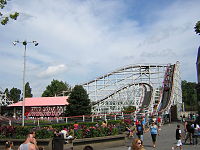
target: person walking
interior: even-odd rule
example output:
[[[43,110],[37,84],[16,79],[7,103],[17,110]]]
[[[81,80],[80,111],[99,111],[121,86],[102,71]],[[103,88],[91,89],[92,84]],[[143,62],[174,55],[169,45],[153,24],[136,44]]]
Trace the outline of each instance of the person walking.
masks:
[[[37,149],[37,144],[33,134],[28,134],[26,137],[26,139],[24,143],[19,146],[18,150],[37,150],[38,148]]]
[[[133,123],[133,125],[130,124],[130,128],[128,125],[126,128],[128,132],[128,137],[133,137],[134,135],[135,129],[136,131],[136,127]]]
[[[185,145],[188,139],[189,139],[191,145],[192,143],[192,136],[193,130],[191,126],[191,123],[189,121],[185,121],[184,125],[185,135],[185,139],[184,143]]]
[[[198,144],[198,137],[200,128],[198,124],[196,122],[190,126],[193,128],[192,140],[193,138],[193,145],[197,144],[196,145]]]
[[[144,115],[142,118],[141,124],[143,125],[143,129],[145,130],[146,123],[146,119]]]
[[[130,148],[127,149],[129,150],[145,150],[143,144],[142,140],[139,139],[139,138],[135,138],[137,139],[134,139]]]
[[[161,116],[158,116],[157,121],[158,129],[161,130],[162,120]]]
[[[158,134],[159,136],[158,131],[158,127],[155,123],[154,120],[151,125],[150,126],[150,127],[147,131],[151,130],[150,131],[151,135],[153,144],[153,148],[157,147],[156,146],[156,138]]]
[[[181,150],[182,150],[182,144],[181,139],[182,137],[181,132],[180,125],[177,125],[176,133],[176,137],[177,143],[175,149],[179,147],[180,149]],[[174,147],[172,147],[172,150],[174,150]]]
[[[144,130],[143,126],[140,121],[139,121],[137,125],[136,126],[136,133],[139,139],[141,139],[143,142],[143,134]]]

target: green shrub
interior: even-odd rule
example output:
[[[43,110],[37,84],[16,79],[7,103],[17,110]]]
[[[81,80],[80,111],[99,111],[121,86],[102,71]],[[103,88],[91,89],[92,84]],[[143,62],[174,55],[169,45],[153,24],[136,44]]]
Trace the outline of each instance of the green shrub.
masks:
[[[112,131],[112,135],[118,135],[119,133],[119,129],[117,128],[113,128]]]
[[[0,129],[0,137],[2,138],[9,137],[7,138],[12,138],[12,135],[15,134],[15,127],[11,126],[1,126]]]
[[[52,131],[45,129],[38,129],[40,130],[36,130],[36,136],[39,140],[40,139],[50,138],[54,136],[54,133]]]
[[[25,139],[26,135],[31,132],[32,128],[33,127],[29,127],[23,126],[25,127],[21,126],[17,126],[16,129],[16,134],[15,132],[16,136],[14,136],[18,139]]]
[[[77,129],[79,130],[74,131],[74,136],[79,139],[83,138],[83,130],[81,129]]]
[[[73,123],[62,123],[64,124],[59,124],[47,125],[38,127],[32,126],[0,126],[0,138],[10,138],[25,139],[26,135],[32,131],[35,131],[36,133],[36,138],[40,139],[49,138],[53,138],[54,132],[55,130],[60,131],[64,128],[73,128]],[[74,132],[74,136],[79,139],[82,138],[102,137],[103,136],[116,135],[121,133],[125,131],[126,125],[123,121],[119,120],[109,120],[108,123],[108,127],[103,128],[103,127],[100,126],[100,122],[98,123],[100,127],[96,126],[97,122],[90,122],[84,123],[86,122],[79,123],[79,129],[75,131]]]

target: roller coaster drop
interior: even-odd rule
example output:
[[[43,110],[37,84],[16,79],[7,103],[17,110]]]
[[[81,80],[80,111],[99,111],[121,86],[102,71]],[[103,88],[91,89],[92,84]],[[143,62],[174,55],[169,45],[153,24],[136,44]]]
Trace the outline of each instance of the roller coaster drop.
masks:
[[[92,103],[92,113],[96,114],[115,113],[120,112],[126,107],[131,106],[136,106],[136,113],[163,113],[165,114],[170,113],[171,106],[177,106],[177,112],[181,112],[182,101],[181,80],[179,67],[181,63],[177,62],[175,64],[157,65],[153,64],[133,65],[127,66],[116,70],[89,82],[82,84],[86,90]]]

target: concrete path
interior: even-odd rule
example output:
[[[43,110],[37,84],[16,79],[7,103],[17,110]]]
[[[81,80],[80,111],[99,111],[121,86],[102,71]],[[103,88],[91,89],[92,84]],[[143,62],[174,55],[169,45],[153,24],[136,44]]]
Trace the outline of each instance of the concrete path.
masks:
[[[160,136],[157,136],[157,146],[158,147],[154,148],[152,146],[151,136],[149,132],[145,133],[144,138],[144,146],[145,150],[172,150],[172,146],[174,146],[175,148],[176,144],[175,133],[177,124],[180,124],[180,123],[170,123],[172,124],[167,124],[163,126],[160,132]],[[200,139],[198,139],[198,145],[191,145],[187,144],[183,145],[183,150],[200,150]],[[122,146],[120,147],[116,147],[105,149],[103,150],[126,150],[129,148],[126,146]],[[181,125],[182,133],[183,131],[183,126],[182,123]],[[179,150],[178,147],[177,150]],[[188,142],[189,144],[189,141]]]

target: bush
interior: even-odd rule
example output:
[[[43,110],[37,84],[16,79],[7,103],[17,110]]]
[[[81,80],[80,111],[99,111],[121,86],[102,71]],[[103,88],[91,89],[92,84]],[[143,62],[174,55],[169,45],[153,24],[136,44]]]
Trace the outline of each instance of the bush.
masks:
[[[18,139],[25,139],[26,136],[30,131],[31,133],[32,127],[28,127],[24,126],[25,127],[19,126],[17,126],[15,131],[16,131],[14,136],[13,134],[13,138],[16,137]]]
[[[79,129],[75,131],[74,132],[75,137],[79,139],[83,138],[83,130],[81,129]]]
[[[25,139],[25,136],[32,131],[35,131],[36,133],[36,138],[40,139],[49,138],[53,138],[54,134],[54,130],[59,131],[64,128],[73,128],[73,124],[71,123],[67,123],[63,124],[56,124],[47,126],[34,127],[36,126],[0,126],[0,138],[10,138]],[[79,123],[79,129],[75,131],[74,132],[74,136],[79,139],[82,138],[102,137],[103,136],[116,135],[121,133],[125,131],[126,122],[125,124],[124,122],[119,120],[113,121],[109,120],[108,122],[108,126],[104,128],[99,125],[96,124],[98,124],[97,122]]]
[[[14,133],[15,135],[15,127],[11,126],[1,126],[0,129],[0,137],[3,138],[11,138]]]
[[[40,139],[50,138],[54,136],[54,133],[52,131],[45,129],[38,129],[40,130],[36,130],[36,136],[39,140]]]

